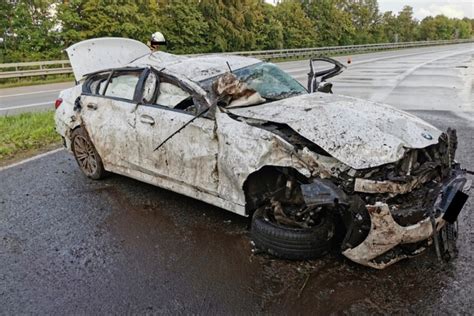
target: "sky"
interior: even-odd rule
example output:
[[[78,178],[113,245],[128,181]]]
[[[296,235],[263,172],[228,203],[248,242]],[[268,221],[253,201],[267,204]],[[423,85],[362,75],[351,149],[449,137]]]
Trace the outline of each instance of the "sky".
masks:
[[[378,0],[380,11],[388,11],[399,12],[405,5],[409,5],[413,7],[415,17],[420,20],[429,15],[434,16],[441,14],[451,18],[461,18],[465,17],[474,18],[474,0],[447,0],[443,1],[421,0]]]

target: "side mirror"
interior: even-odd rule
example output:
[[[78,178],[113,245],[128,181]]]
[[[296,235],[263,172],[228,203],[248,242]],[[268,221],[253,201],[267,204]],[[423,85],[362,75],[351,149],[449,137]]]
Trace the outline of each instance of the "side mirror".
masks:
[[[310,71],[308,74],[308,92],[311,93],[318,91],[328,93],[332,93],[332,84],[326,83],[326,80],[335,76],[341,73],[345,67],[345,66],[336,60],[326,57],[319,57],[315,58],[310,58]],[[320,71],[316,71],[316,63],[320,62],[327,63],[334,65],[333,67],[328,69],[324,69]]]

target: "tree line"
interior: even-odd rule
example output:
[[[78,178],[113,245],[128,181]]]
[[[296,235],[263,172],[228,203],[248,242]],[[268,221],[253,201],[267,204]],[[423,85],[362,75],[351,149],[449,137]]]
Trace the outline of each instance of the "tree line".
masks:
[[[12,1],[2,0],[0,4],[0,37],[4,38],[0,46],[0,62],[10,62],[64,58],[63,50],[72,44],[85,39],[107,36],[127,37],[146,42],[152,33],[159,31],[165,35],[168,43],[165,50],[175,53],[195,53],[258,50],[394,42],[469,38],[473,36],[474,19],[457,19],[444,16],[427,17],[420,21],[414,18],[412,7],[406,6],[399,12],[380,12],[377,0],[284,0],[274,6],[259,0],[99,0],[26,0]]]

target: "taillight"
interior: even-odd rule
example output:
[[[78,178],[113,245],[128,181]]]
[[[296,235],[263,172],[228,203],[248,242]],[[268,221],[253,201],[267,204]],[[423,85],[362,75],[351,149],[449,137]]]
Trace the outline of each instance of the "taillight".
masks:
[[[55,102],[55,109],[59,109],[57,108],[62,104],[63,100],[62,98],[58,98]]]

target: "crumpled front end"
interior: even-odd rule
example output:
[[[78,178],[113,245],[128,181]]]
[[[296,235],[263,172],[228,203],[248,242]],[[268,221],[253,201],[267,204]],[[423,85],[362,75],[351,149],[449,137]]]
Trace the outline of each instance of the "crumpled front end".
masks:
[[[405,226],[397,223],[393,215],[396,211],[396,205],[391,205],[381,202],[365,206],[370,217],[370,229],[367,236],[364,241],[355,247],[344,250],[343,254],[348,258],[355,262],[378,269],[382,269],[399,261],[419,254],[432,244],[436,228],[436,235],[449,222],[454,223],[467,197],[466,193],[469,191],[470,184],[466,179],[463,172],[457,171],[451,180],[447,181],[438,195],[435,203],[432,207],[432,214],[428,214],[419,208],[411,211],[421,213],[426,217],[417,222]]]
[[[378,269],[382,269],[400,260],[419,254],[434,242],[438,231],[442,235],[444,227],[454,223],[467,198],[470,182],[466,180],[465,173],[454,160],[457,143],[455,130],[449,130],[423,147],[403,147],[404,155],[394,162],[361,168],[342,162],[316,143],[306,138],[287,124],[218,113],[217,117],[221,151],[220,168],[220,194],[245,205],[247,211],[263,206],[273,211],[272,220],[280,226],[302,229],[312,229],[326,217],[335,222],[336,229],[330,233],[335,236],[335,242],[340,242],[342,254],[355,262]],[[258,143],[249,142],[253,137],[241,138],[246,132],[259,135],[258,139],[267,141]],[[368,156],[363,152],[352,160],[363,160]],[[239,186],[244,189],[241,195],[233,196]],[[416,137],[431,138],[433,134],[421,134]],[[234,169],[228,170],[224,167],[232,165]],[[239,176],[238,181],[229,181]]]
[[[414,150],[408,153],[405,158],[394,165],[389,165],[362,171],[357,171],[355,176],[345,188],[356,194],[364,201],[365,205],[359,207],[359,217],[353,217],[348,226],[348,231],[342,246],[342,253],[348,258],[358,263],[378,269],[382,269],[405,258],[411,257],[420,253],[433,243],[435,236],[449,223],[453,224],[467,199],[467,193],[470,188],[471,182],[466,179],[465,174],[454,161],[454,155],[457,143],[455,131],[448,130],[448,133],[442,135],[438,144],[419,150]]]

